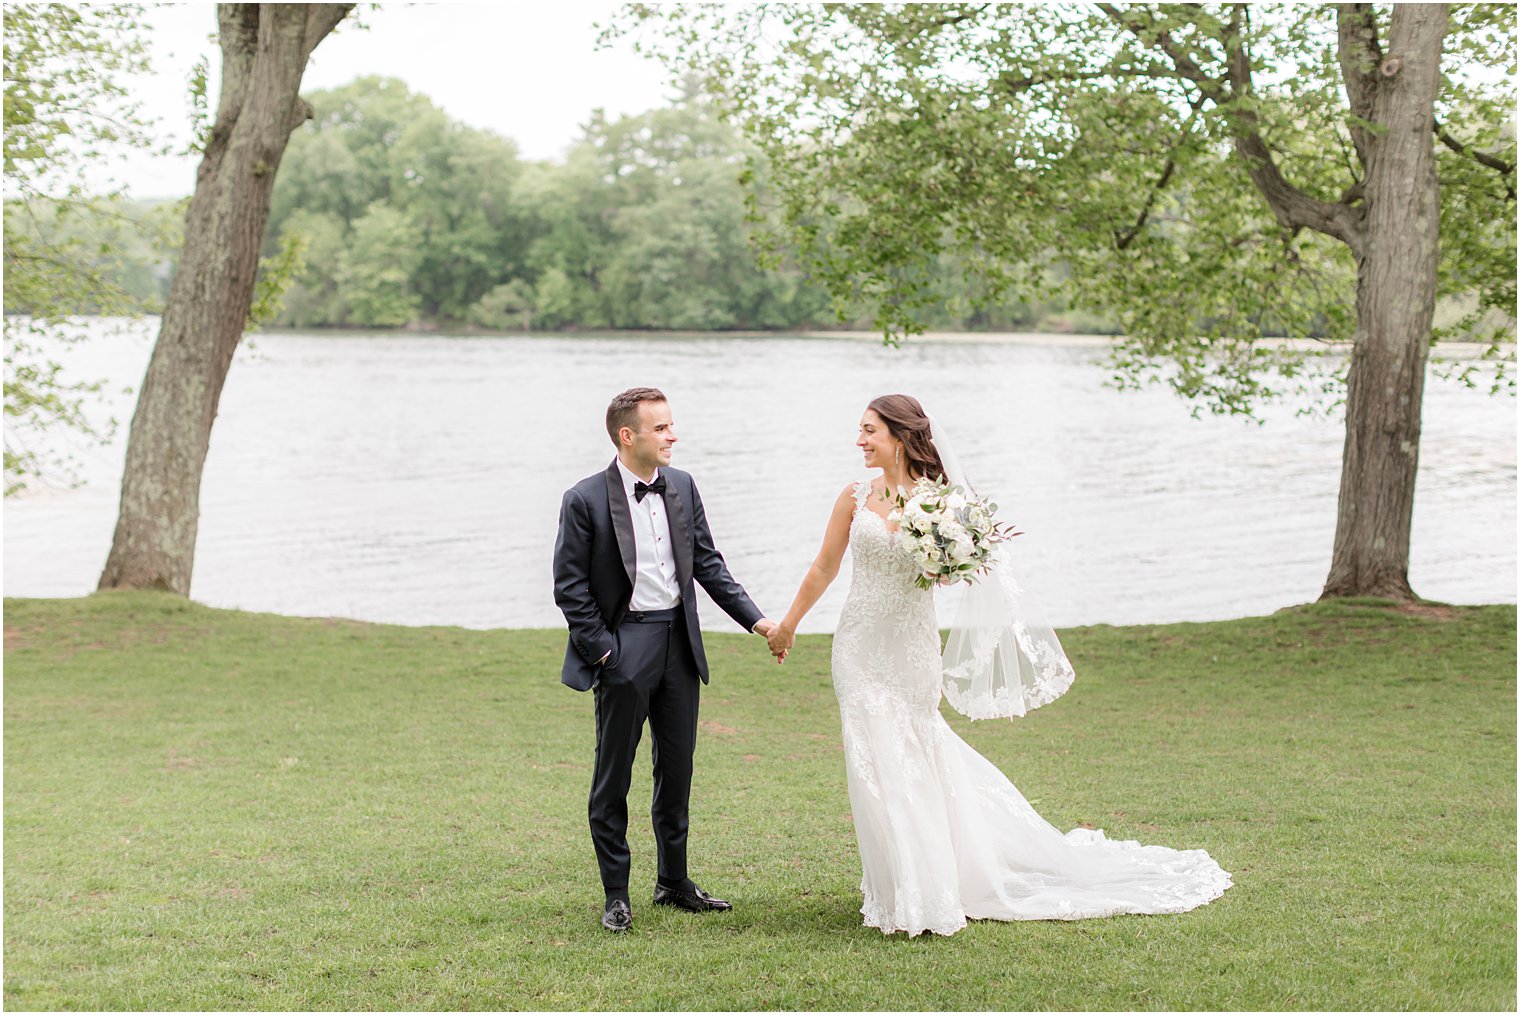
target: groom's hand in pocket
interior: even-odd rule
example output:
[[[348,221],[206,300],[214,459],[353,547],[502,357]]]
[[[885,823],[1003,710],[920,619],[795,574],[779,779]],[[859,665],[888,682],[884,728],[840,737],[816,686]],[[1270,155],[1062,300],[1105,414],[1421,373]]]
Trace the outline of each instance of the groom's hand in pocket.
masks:
[[[620,657],[620,641],[617,632],[613,632],[614,646],[597,661],[594,665],[604,670],[614,662],[616,657]]]

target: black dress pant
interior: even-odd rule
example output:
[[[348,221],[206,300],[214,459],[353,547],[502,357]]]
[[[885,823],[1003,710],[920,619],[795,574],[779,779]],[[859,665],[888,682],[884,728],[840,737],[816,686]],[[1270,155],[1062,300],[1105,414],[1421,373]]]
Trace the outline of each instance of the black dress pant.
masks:
[[[657,844],[659,877],[677,882],[687,877],[686,856],[689,799],[697,730],[700,682],[687,637],[683,607],[670,610],[629,612],[615,634],[617,646],[594,687],[597,733],[595,767],[589,802],[590,827],[605,891],[628,888],[631,855],[626,841],[628,792],[634,760],[646,718],[653,741],[653,794],[651,817]]]

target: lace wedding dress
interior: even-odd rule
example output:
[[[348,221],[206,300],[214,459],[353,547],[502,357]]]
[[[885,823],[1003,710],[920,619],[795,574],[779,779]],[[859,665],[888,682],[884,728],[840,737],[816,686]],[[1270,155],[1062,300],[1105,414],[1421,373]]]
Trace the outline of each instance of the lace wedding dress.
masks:
[[[865,924],[889,932],[952,934],[969,919],[1079,919],[1129,913],[1180,913],[1216,899],[1231,885],[1231,876],[1202,850],[1179,850],[1106,839],[1102,831],[1076,829],[1064,835],[1040,816],[1006,777],[955,734],[940,713],[941,663],[933,594],[914,585],[915,565],[880,515],[865,505],[869,484],[859,484],[849,538],[854,574],[833,645],[833,678],[841,712],[849,794],[862,865]]]

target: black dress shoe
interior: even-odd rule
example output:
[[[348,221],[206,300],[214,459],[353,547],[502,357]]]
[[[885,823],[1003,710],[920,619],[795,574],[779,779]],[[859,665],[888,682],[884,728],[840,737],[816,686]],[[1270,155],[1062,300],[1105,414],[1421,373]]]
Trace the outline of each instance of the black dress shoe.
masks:
[[[727,911],[732,909],[732,905],[727,901],[710,896],[699,887],[693,885],[691,890],[673,889],[657,884],[653,898],[654,905],[675,907],[692,912]]]
[[[632,924],[632,914],[629,906],[619,898],[608,903],[601,919],[602,926],[612,932],[623,932],[629,930]]]

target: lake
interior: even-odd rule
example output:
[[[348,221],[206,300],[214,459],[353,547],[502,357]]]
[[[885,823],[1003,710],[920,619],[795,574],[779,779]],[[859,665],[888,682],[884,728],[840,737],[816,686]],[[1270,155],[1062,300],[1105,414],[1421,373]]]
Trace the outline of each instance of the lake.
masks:
[[[551,555],[561,491],[612,459],[603,419],[609,397],[634,384],[660,386],[669,396],[679,435],[674,464],[694,474],[720,549],[761,608],[779,617],[816,552],[832,502],[843,485],[865,475],[854,442],[859,415],[872,396],[899,391],[916,395],[952,435],[971,479],[1026,533],[1013,542],[1021,572],[1057,626],[1221,619],[1260,614],[1316,598],[1329,568],[1343,432],[1340,420],[1295,415],[1295,404],[1270,408],[1264,426],[1225,417],[1190,418],[1187,405],[1160,387],[1122,394],[1105,387],[1102,346],[1049,336],[1014,342],[911,341],[901,349],[836,338],[478,337],[266,334],[245,342],[229,375],[204,475],[192,598],[214,606],[416,625],[560,627],[551,592]],[[1418,594],[1453,603],[1516,601],[1516,403],[1432,378],[1427,386],[1410,577]],[[5,501],[4,589],[7,596],[79,596],[94,590],[113,533],[127,424],[156,329],[152,319],[65,351],[73,374],[110,381],[100,411],[123,420],[113,445],[77,450],[84,486],[44,485]],[[807,619],[806,631],[832,631],[848,582],[846,571]],[[736,630],[709,601],[702,603],[709,630]]]

